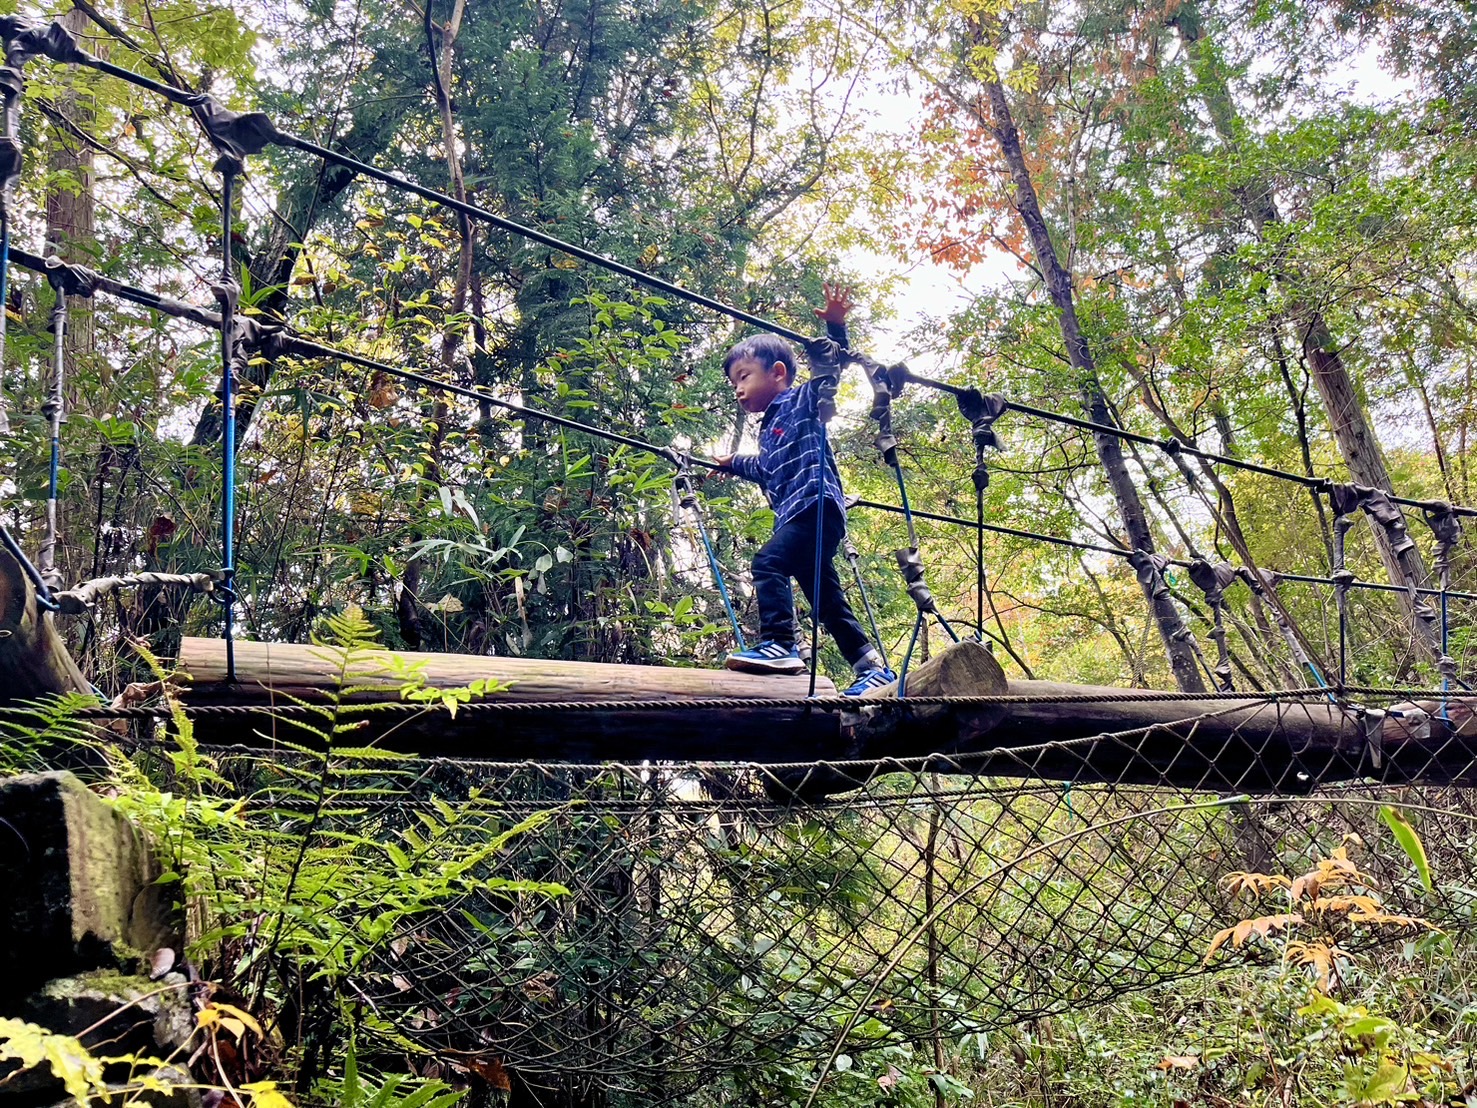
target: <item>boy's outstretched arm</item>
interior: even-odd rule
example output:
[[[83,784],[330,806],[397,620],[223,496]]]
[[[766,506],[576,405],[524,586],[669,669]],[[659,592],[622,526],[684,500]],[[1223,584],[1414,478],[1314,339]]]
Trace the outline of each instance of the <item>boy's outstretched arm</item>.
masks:
[[[734,454],[715,455],[712,460],[721,468],[747,480],[762,483],[758,467],[758,455]]]

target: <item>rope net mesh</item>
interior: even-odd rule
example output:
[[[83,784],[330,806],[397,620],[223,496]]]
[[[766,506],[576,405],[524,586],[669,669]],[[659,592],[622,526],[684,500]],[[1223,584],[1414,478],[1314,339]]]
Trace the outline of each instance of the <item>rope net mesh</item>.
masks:
[[[1165,739],[1191,734],[1195,719],[1139,731],[949,759],[778,767],[736,764],[573,765],[418,759],[379,768],[329,757],[338,786],[374,795],[319,814],[316,834],[348,830],[383,841],[416,843],[435,830],[442,845],[487,842],[537,813],[550,814],[485,861],[486,889],[426,913],[384,939],[362,984],[365,1019],[443,1057],[492,1056],[537,1087],[698,1105],[715,1076],[738,1065],[825,1064],[829,1055],[965,1035],[1094,1004],[1202,971],[1211,934],[1253,911],[1227,894],[1222,878],[1237,870],[1300,874],[1343,843],[1370,844],[1357,857],[1393,912],[1422,916],[1453,934],[1469,928],[1477,879],[1471,764],[1463,736],[1430,743],[1429,773],[1372,769],[1355,780],[1319,786],[1316,772],[1261,772],[1284,786],[1252,796],[1238,791],[1262,745],[1248,734],[1192,786],[1166,783]],[[223,746],[212,754],[254,818],[290,825],[307,817],[290,760],[314,757]],[[1412,866],[1379,823],[1382,804],[1400,805],[1417,825],[1438,882],[1435,895],[1422,892]],[[507,878],[558,883],[568,894],[551,897],[499,888]],[[830,796],[805,792],[824,778]]]

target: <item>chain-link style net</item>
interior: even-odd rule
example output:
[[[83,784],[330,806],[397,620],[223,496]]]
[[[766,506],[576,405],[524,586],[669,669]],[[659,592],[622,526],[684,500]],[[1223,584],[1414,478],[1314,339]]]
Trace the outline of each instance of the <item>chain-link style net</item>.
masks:
[[[923,761],[775,767],[735,764],[582,765],[416,760],[379,768],[345,757],[337,784],[368,797],[320,816],[321,829],[346,829],[403,847],[487,841],[537,813],[550,813],[485,860],[486,888],[416,917],[386,938],[361,982],[365,1018],[445,1058],[492,1057],[534,1088],[555,1089],[572,1101],[706,1104],[715,1075],[744,1066],[827,1062],[830,1055],[989,1030],[1201,972],[1210,935],[1246,910],[1232,904],[1221,879],[1237,870],[1300,872],[1354,835],[1374,846],[1359,857],[1393,911],[1410,911],[1452,931],[1469,926],[1477,884],[1473,793],[1450,782],[1471,779],[1470,740],[1447,729],[1437,714],[1422,767],[1383,751],[1344,749],[1336,762],[1363,767],[1355,779],[1320,785],[1318,766],[1258,766],[1254,778],[1281,783],[1253,796],[1240,791],[1264,750],[1286,763],[1286,744],[1242,731],[1190,786],[1165,754],[1197,726],[1197,719],[1095,738]],[[262,820],[312,807],[285,771],[284,752],[217,748],[220,769]],[[1415,870],[1379,824],[1380,805],[1399,805],[1418,827],[1439,884],[1417,902]],[[507,879],[558,883],[563,896],[507,890]],[[794,788],[821,776],[831,795],[797,798]]]

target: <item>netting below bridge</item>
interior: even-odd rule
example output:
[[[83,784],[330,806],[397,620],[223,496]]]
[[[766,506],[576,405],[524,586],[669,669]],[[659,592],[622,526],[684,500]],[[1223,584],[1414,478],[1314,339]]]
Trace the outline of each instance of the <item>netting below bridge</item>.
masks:
[[[894,762],[823,767],[855,776],[856,789],[821,800],[783,800],[770,767],[729,764],[559,765],[416,759],[375,769],[344,759],[337,785],[350,790],[320,825],[390,842],[439,843],[442,851],[487,840],[537,812],[550,817],[513,838],[484,864],[489,878],[558,882],[569,892],[553,898],[492,887],[422,914],[386,937],[363,987],[365,1019],[446,1057],[492,1055],[535,1087],[638,1094],[641,1102],[701,1102],[714,1077],[737,1065],[824,1064],[830,1053],[964,1035],[1109,1000],[1126,992],[1201,972],[1211,934],[1248,911],[1231,902],[1221,879],[1239,869],[1299,873],[1355,835],[1371,847],[1357,856],[1392,911],[1410,911],[1457,933],[1469,925],[1477,881],[1477,793],[1447,785],[1385,783],[1376,776],[1325,786],[1303,779],[1293,792],[1246,796],[1212,767],[1195,789],[1125,783],[1150,775],[1152,765],[1130,765],[1119,784],[1094,779],[1095,751],[1121,764],[1125,745],[1163,743],[1165,728],[1074,743],[1085,782],[1022,780],[1022,750],[972,756],[971,773],[944,775]],[[283,752],[222,748],[214,756],[258,820],[307,819],[294,766]],[[1410,862],[1379,828],[1380,805],[1401,805],[1418,826],[1438,881],[1435,894],[1422,893]],[[1059,743],[1039,750],[1061,764]]]

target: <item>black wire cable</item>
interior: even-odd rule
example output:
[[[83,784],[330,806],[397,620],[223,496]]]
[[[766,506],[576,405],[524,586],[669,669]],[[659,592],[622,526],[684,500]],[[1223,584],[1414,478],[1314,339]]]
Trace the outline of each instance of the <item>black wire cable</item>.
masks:
[[[910,507],[909,511],[913,517],[1030,540],[1083,551],[1106,554],[1128,559],[1133,552],[1125,548],[1055,536],[997,524],[981,523],[966,518],[938,513]],[[1338,582],[1328,577],[1268,570],[1280,580],[1337,587]],[[906,513],[901,506],[863,499],[850,502],[855,507],[901,515]],[[1408,593],[1408,588],[1357,579],[1349,583],[1350,587],[1383,592]],[[1449,590],[1446,595],[1454,599],[1477,600],[1477,593]],[[1187,570],[1191,564],[1187,559],[1169,558],[1168,563]],[[1417,592],[1423,595],[1440,596],[1440,589],[1418,588]]]
[[[636,282],[803,345],[809,341],[802,333],[537,229],[412,180],[279,129],[262,115],[260,142],[300,150],[387,185],[407,191],[498,228],[627,277]],[[1200,449],[1177,438],[1162,440],[1021,402],[1007,401],[1007,407],[1023,414],[1173,452],[1186,453],[1214,463],[1261,474],[1314,489],[1322,489],[1331,482],[1328,478],[1310,477]],[[94,56],[79,48],[71,35],[71,55],[57,60],[85,65],[159,95],[194,112],[204,124],[204,108],[222,111],[210,96],[174,87]],[[1390,494],[1391,501],[1424,510],[1436,503]],[[910,373],[909,378],[921,384],[956,392],[957,388]],[[1461,516],[1477,517],[1477,507],[1450,504],[1450,511]],[[211,126],[206,126],[207,134],[217,142]]]
[[[309,153],[393,187],[400,188],[511,233],[560,251],[592,264],[622,275],[648,287],[705,308],[802,345],[809,343],[808,336],[703,294],[698,293],[597,252],[559,238],[476,205],[461,201],[449,194],[420,185],[400,175],[392,173],[297,136],[280,134],[280,144]]]
[[[285,332],[278,336],[282,351],[309,357],[339,360],[421,386],[437,389],[503,409],[519,419],[532,419],[569,429],[676,461],[673,450],[634,437],[506,400],[480,388],[448,382]],[[1062,537],[918,509],[862,499],[853,502],[853,506],[934,521],[1078,550],[1128,558],[1132,553],[1125,548]],[[147,308],[218,331],[220,314],[196,305],[95,274],[87,274],[94,288]],[[44,258],[23,249],[11,247],[11,261],[22,268],[42,274],[49,272]],[[1334,587],[1339,583],[1327,577],[1270,570],[1281,580]],[[1404,587],[1355,579],[1349,586],[1370,591],[1407,593]],[[690,457],[691,463],[715,472],[722,468],[702,457]],[[1448,598],[1477,601],[1477,593],[1447,590]],[[1421,595],[1441,596],[1440,589],[1417,588]],[[1183,559],[1171,559],[1169,563],[1188,570],[1190,563]]]
[[[1332,483],[1330,478],[1299,474],[1201,449],[1178,438],[1160,439],[1136,433],[1114,425],[1105,424],[1006,399],[1007,409],[1045,420],[1161,449],[1168,453],[1188,454],[1209,462],[1263,475],[1300,485],[1319,492]],[[1388,493],[1390,499],[1396,503],[1424,510],[1436,508],[1437,502],[1419,500]],[[1477,507],[1449,505],[1452,513],[1469,517],[1477,517]],[[937,387],[938,383],[912,375],[910,379]]]

